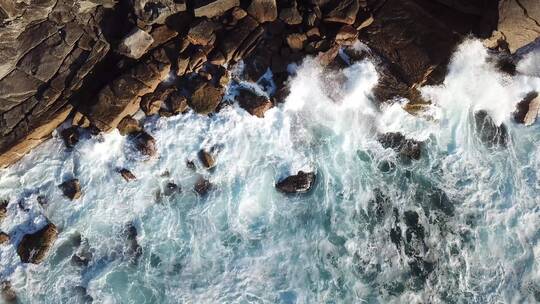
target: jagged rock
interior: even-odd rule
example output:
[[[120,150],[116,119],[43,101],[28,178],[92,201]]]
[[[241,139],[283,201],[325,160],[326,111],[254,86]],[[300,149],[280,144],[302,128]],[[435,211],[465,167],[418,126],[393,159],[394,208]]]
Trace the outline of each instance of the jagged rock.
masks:
[[[129,170],[124,168],[123,168],[118,171],[121,175],[127,182],[132,181],[137,179],[135,175]]]
[[[341,27],[336,35],[336,39],[335,37],[337,43],[343,45],[353,45],[356,41],[358,37],[358,31],[353,27],[349,25],[345,25]]]
[[[216,38],[215,33],[214,35],[214,30],[217,26],[211,21],[207,20],[203,20],[191,27],[188,33],[187,38],[190,43],[194,45],[203,45],[213,44]]]
[[[10,236],[4,232],[0,232],[0,245],[2,245],[10,241]]]
[[[240,89],[237,98],[240,106],[252,115],[262,118],[264,117],[264,113],[268,110],[273,107],[272,102],[267,98],[263,96],[258,95],[250,90],[244,89]]]
[[[276,20],[278,14],[276,0],[252,0],[252,1],[247,10],[247,13],[253,17],[260,23],[270,22]]]
[[[138,28],[135,28],[123,39],[118,48],[118,53],[122,54],[131,58],[138,59],[142,57],[148,50],[154,41],[153,37],[148,33]]]
[[[63,130],[62,130],[60,134],[67,148],[72,148],[78,143],[79,139],[79,132],[77,127],[70,127]]]
[[[498,29],[499,33],[494,33],[495,36],[500,33],[507,45],[510,51],[513,53],[518,49],[532,42],[540,37],[540,6],[537,0],[499,0],[499,16]]]
[[[192,5],[195,17],[206,17],[210,18],[221,15],[225,12],[235,7],[240,6],[240,0],[193,0]]]
[[[19,243],[17,248],[17,252],[20,258],[22,263],[28,263],[39,264],[45,259],[46,255],[49,250],[53,245],[57,238],[58,232],[56,227],[53,223],[48,223],[45,227],[34,233],[25,235]]]
[[[199,159],[205,168],[210,169],[214,167],[215,165],[215,159],[213,155],[209,152],[203,149],[199,151],[198,155]]]
[[[90,127],[90,120],[85,116],[81,113],[77,111],[74,115],[72,121],[72,126],[83,128],[86,128]]]
[[[384,148],[388,149],[392,149],[399,153],[403,157],[410,159],[418,160],[421,157],[422,143],[411,139],[407,139],[403,134],[395,132],[389,132],[391,133],[386,133],[379,136],[378,140]]]
[[[131,134],[130,136],[133,141],[135,145],[135,147],[141,154],[145,156],[152,157],[156,155],[157,153],[156,141],[155,140],[152,136],[145,131],[142,131]]]
[[[163,194],[166,196],[171,196],[177,193],[179,193],[181,192],[181,188],[176,184],[172,182],[168,182],[165,186]]]
[[[205,196],[213,187],[212,183],[208,180],[201,176],[194,185],[194,190],[197,194],[201,196]]]
[[[335,7],[334,7],[324,16],[323,20],[327,22],[334,22],[347,24],[351,25],[355,22],[358,11],[360,7],[358,0],[343,0],[336,3]]]
[[[186,160],[186,167],[191,170],[194,171],[196,170],[196,166],[194,161],[190,160]]]
[[[93,124],[101,131],[109,131],[116,127],[123,118],[128,115],[133,115],[139,108],[141,97],[154,91],[158,85],[168,76],[170,69],[170,64],[167,60],[163,58],[164,55],[161,50],[157,50],[153,55],[140,62],[125,73],[121,75],[100,91],[97,97],[97,101],[85,112]]]
[[[124,136],[126,135],[135,133],[141,131],[142,129],[139,124],[139,122],[130,115],[125,116],[120,122],[117,127],[119,131],[120,134]]]
[[[171,93],[175,91],[175,87],[170,87],[166,88],[162,86],[160,86],[153,92],[145,95],[141,98],[140,107],[147,116],[154,115],[158,113],[163,103],[164,103]]]
[[[188,105],[186,96],[182,96],[176,91],[171,94],[167,100],[167,104],[169,109],[173,115],[184,113],[188,110],[189,106]]]
[[[286,194],[305,193],[311,190],[316,178],[316,174],[312,172],[306,172],[300,171],[295,175],[290,176],[280,181],[276,184],[276,188],[281,192]]]
[[[281,9],[279,15],[279,19],[289,25],[297,25],[302,23],[303,19],[299,12],[297,8],[296,1],[293,1],[293,6],[284,8]]]
[[[138,233],[136,228],[133,223],[129,223],[123,232],[124,237],[126,238],[127,246],[127,254],[131,256],[133,262],[137,262],[140,257],[142,254],[142,247],[138,244],[137,237]]]
[[[307,36],[305,34],[301,33],[293,33],[288,35],[287,34],[286,40],[288,45],[292,50],[297,51],[302,50],[304,46],[305,41],[307,40]]]
[[[81,187],[80,183],[78,179],[71,179],[59,185],[59,187],[65,196],[71,200],[79,199],[82,195]]]
[[[7,213],[7,208],[9,204],[9,201],[7,200],[0,199],[0,221],[4,219],[6,217]]]
[[[196,112],[204,115],[209,114],[214,112],[221,101],[224,93],[224,89],[219,87],[215,87],[209,83],[205,83],[194,91],[192,95],[188,101],[189,106]]]
[[[219,49],[228,62],[232,60],[237,61],[247,56],[257,45],[264,31],[257,21],[252,16],[247,16],[240,20],[235,28],[223,34],[223,37],[227,37],[227,39],[221,39],[219,45]]]
[[[161,25],[152,29],[150,33],[154,41],[150,47],[150,49],[153,49],[165,43],[178,36],[178,32],[170,28],[166,25]]]
[[[505,148],[507,144],[508,138],[508,134],[505,124],[497,125],[485,110],[481,110],[474,113],[475,130],[478,136],[480,141],[489,148],[496,148],[501,147]]]
[[[531,92],[521,101],[517,105],[516,111],[514,113],[514,120],[519,123],[524,124],[527,126],[533,125],[536,121],[537,117],[540,116],[540,98],[538,92]]]
[[[1,297],[6,304],[15,304],[18,302],[16,292],[12,289],[11,282],[7,281],[5,281],[0,284],[1,293]]]
[[[247,16],[247,12],[241,8],[240,7],[236,7],[232,9],[231,14],[235,21],[236,20],[240,20]]]
[[[186,0],[134,0],[134,10],[139,20],[140,20],[147,24],[163,24],[168,17],[179,12],[182,12],[186,10]]]

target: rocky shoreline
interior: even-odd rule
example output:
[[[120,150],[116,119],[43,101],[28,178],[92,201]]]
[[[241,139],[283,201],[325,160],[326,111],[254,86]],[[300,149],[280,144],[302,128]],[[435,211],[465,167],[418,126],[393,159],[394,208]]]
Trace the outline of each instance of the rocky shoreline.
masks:
[[[287,92],[287,64],[300,62],[305,55],[318,56],[322,63],[338,68],[347,64],[336,56],[340,48],[351,45],[358,39],[372,50],[367,54],[356,54],[358,59],[368,55],[377,62],[381,80],[374,93],[378,101],[385,102],[400,97],[408,98],[413,111],[428,101],[422,100],[417,88],[423,85],[441,83],[446,72],[446,66],[456,45],[470,34],[486,40],[486,44],[501,58],[501,67],[512,72],[513,53],[538,38],[540,9],[533,1],[453,1],[397,0],[375,1],[356,0],[336,1],[319,0],[303,1],[253,0],[180,1],[176,0],[135,1],[93,0],[47,0],[34,5],[23,2],[0,2],[0,56],[2,62],[0,71],[0,167],[9,166],[49,137],[55,129],[67,120],[72,122],[71,140],[77,137],[77,128],[90,128],[94,133],[107,132],[119,126],[125,135],[140,131],[130,116],[141,110],[147,115],[172,116],[192,110],[203,115],[208,115],[219,110],[231,68],[239,61],[244,61],[246,78],[256,82],[269,68],[277,86],[276,94],[267,100],[247,91],[237,97],[239,105],[253,115],[263,117],[265,111],[282,101]]]

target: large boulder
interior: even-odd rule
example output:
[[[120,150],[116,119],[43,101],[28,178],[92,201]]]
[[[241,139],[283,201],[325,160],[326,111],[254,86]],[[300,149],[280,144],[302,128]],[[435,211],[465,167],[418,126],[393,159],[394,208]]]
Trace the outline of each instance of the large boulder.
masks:
[[[134,10],[139,20],[140,20],[146,24],[163,24],[166,20],[166,18],[172,15],[186,10],[186,0],[135,0],[133,6],[134,4]]]
[[[536,92],[531,92],[521,101],[517,104],[517,108],[514,114],[514,120],[519,123],[529,126],[535,123],[538,116],[540,116],[540,95]]]
[[[273,103],[266,97],[259,95],[252,91],[247,89],[240,89],[237,98],[238,102],[241,107],[252,115],[256,116],[260,118],[264,117],[266,111],[273,107]]]
[[[264,31],[257,20],[250,16],[246,16],[245,18],[241,19],[235,27],[229,31],[223,34],[218,45],[220,51],[227,61],[237,61],[248,55],[257,45]]]
[[[390,132],[378,136],[378,140],[384,148],[388,149],[392,149],[400,154],[401,157],[408,159],[412,159],[416,160],[420,159],[421,155],[422,147],[422,142],[411,139],[406,138],[403,134],[396,132]]]
[[[221,101],[225,92],[223,88],[219,87],[216,87],[209,83],[205,83],[195,90],[191,96],[188,101],[189,106],[196,112],[200,114],[206,115],[214,112]]]
[[[82,192],[80,183],[78,179],[71,179],[66,181],[59,185],[60,190],[61,190],[64,195],[65,196],[71,200],[75,200],[80,198],[82,196]]]
[[[278,182],[276,185],[277,190],[283,193],[288,194],[304,193],[309,192],[312,188],[315,182],[316,174],[312,172],[306,172],[300,171],[295,175],[290,176]]]
[[[130,138],[133,142],[136,150],[144,156],[149,157],[154,157],[157,153],[157,149],[156,140],[149,134],[145,131],[140,131],[135,133],[130,134]]]
[[[135,28],[122,40],[119,46],[118,51],[119,53],[132,58],[137,59],[141,58],[147,52],[150,47],[154,42],[153,37],[148,33],[138,28]]]
[[[510,52],[514,53],[518,49],[534,41],[540,37],[540,5],[537,0],[499,0],[499,14],[498,31],[502,36],[508,47]]]
[[[259,23],[270,22],[276,20],[278,15],[276,0],[252,0],[246,12],[256,19]]]
[[[53,245],[57,238],[58,232],[56,227],[53,223],[49,223],[41,229],[34,233],[25,235],[22,239],[17,248],[17,252],[20,258],[22,263],[29,263],[38,264],[42,262],[45,258],[49,250]]]

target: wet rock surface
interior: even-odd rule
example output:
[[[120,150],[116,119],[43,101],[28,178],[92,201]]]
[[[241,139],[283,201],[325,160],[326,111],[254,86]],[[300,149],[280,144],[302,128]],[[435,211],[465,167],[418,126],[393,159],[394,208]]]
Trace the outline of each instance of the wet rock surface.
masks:
[[[20,242],[17,247],[17,252],[20,258],[22,263],[29,263],[38,264],[42,262],[46,257],[49,250],[54,244],[57,238],[58,231],[55,225],[49,222],[46,226],[34,233],[25,235]]]
[[[508,137],[508,133],[505,125],[503,124],[497,125],[495,122],[487,112],[483,110],[474,113],[474,124],[476,133],[479,139],[486,147],[491,148],[505,148],[507,145]]]
[[[307,172],[299,171],[296,175],[292,175],[280,181],[276,184],[276,188],[281,192],[287,194],[305,193],[310,191],[315,181],[316,175],[314,172]]]
[[[403,134],[399,133],[386,133],[379,136],[378,140],[384,148],[392,149],[399,153],[403,157],[409,159],[418,160],[421,158],[422,144],[421,142],[411,139],[407,139]]]
[[[80,183],[78,179],[72,179],[66,181],[59,185],[60,190],[61,190],[64,195],[65,196],[71,200],[75,200],[80,198],[82,195],[82,191]]]

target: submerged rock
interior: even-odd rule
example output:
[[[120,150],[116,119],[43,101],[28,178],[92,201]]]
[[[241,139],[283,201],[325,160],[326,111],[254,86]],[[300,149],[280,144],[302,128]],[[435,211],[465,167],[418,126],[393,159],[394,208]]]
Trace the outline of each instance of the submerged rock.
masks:
[[[53,245],[57,238],[58,232],[56,227],[53,223],[48,223],[47,225],[38,231],[32,234],[28,234],[23,237],[17,248],[17,252],[20,258],[22,263],[28,263],[39,264],[45,259],[46,255],[49,250]]]
[[[0,245],[2,245],[10,241],[10,236],[4,232],[0,232]]]
[[[81,197],[82,193],[80,183],[78,179],[71,179],[59,185],[59,187],[65,196],[71,200],[79,199]]]
[[[172,182],[169,182],[165,185],[163,194],[166,196],[170,196],[181,192],[181,188],[177,184]]]
[[[210,181],[201,176],[197,181],[194,186],[194,190],[197,194],[201,196],[205,196],[212,188],[213,186]]]
[[[10,281],[5,281],[0,284],[0,289],[1,297],[6,304],[15,304],[19,301],[17,301],[17,296],[14,290],[12,289]]]
[[[306,172],[300,171],[295,175],[290,176],[280,181],[275,185],[277,189],[281,192],[286,194],[303,193],[310,191],[315,181],[316,174],[312,172]]]
[[[7,212],[7,208],[9,204],[9,202],[8,200],[0,199],[0,221],[4,219],[6,216]]]
[[[407,139],[403,134],[396,132],[391,132],[378,136],[378,140],[384,148],[388,149],[392,149],[397,152],[403,157],[410,159],[418,160],[421,158],[422,142],[417,141],[412,139]]]
[[[142,254],[142,247],[138,244],[137,237],[138,233],[136,228],[133,223],[129,223],[126,227],[124,231],[124,235],[128,244],[127,250],[127,254],[131,257],[134,262],[137,262],[139,258]]]
[[[501,147],[505,148],[507,146],[508,134],[505,124],[497,125],[496,124],[486,111],[482,110],[474,113],[475,126],[475,130],[478,136],[480,141],[489,148],[494,148]]]

